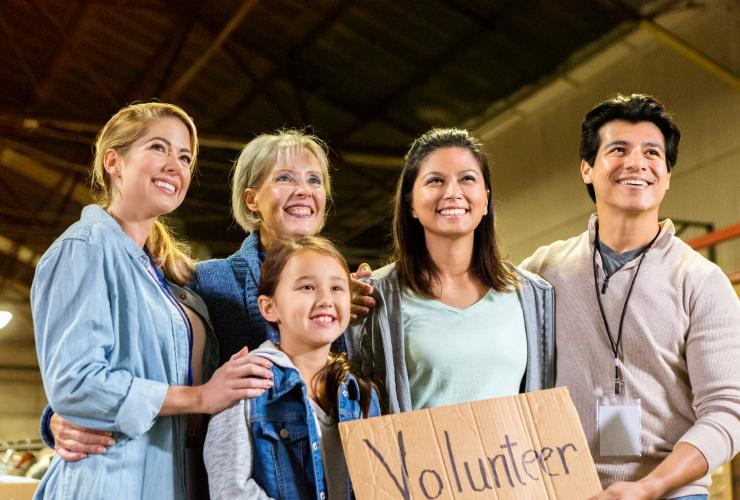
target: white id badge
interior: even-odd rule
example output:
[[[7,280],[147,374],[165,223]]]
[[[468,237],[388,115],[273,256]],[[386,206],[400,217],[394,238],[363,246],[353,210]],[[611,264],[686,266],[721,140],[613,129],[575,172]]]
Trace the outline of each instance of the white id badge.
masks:
[[[640,438],[641,424],[641,412],[640,399],[629,398],[618,395],[597,397],[597,424],[599,443],[599,453],[601,457],[618,456],[641,456]]]

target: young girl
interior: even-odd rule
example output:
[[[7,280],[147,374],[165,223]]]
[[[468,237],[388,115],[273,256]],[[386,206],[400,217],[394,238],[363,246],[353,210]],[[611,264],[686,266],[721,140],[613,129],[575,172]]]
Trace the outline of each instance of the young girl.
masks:
[[[304,237],[296,240],[284,242],[273,248],[262,266],[262,278],[259,288],[259,307],[264,318],[277,326],[280,334],[280,346],[267,341],[252,353],[269,359],[273,364],[274,386],[258,398],[243,400],[215,416],[210,422],[204,452],[212,499],[313,498],[352,498],[352,492],[336,423],[380,414],[377,395],[371,383],[350,373],[349,364],[345,356],[331,353],[330,346],[348,326],[350,305],[349,272],[345,260],[329,241],[316,237]]]

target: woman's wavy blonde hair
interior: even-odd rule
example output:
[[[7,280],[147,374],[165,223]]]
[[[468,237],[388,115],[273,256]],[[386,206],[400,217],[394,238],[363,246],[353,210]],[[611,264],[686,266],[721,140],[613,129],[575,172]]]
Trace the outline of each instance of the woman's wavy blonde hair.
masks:
[[[109,207],[112,196],[112,186],[110,177],[104,167],[104,157],[107,151],[114,150],[120,154],[125,154],[132,143],[145,134],[152,123],[157,120],[170,117],[180,120],[188,130],[190,137],[190,149],[192,154],[191,173],[195,170],[198,147],[197,129],[191,117],[181,108],[176,105],[158,102],[130,104],[120,110],[106,123],[97,136],[94,147],[95,153],[92,169],[91,186],[95,201],[104,208]],[[194,269],[194,262],[191,257],[188,245],[177,239],[162,217],[158,217],[145,243],[145,247],[167,279],[181,285],[187,284]]]

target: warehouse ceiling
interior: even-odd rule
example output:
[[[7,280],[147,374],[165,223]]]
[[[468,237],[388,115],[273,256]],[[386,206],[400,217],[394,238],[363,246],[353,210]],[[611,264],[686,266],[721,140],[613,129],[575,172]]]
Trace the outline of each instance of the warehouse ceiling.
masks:
[[[198,178],[172,222],[202,255],[224,256],[233,252],[245,235],[231,220],[229,208],[229,170],[242,145],[255,135],[284,127],[309,128],[330,145],[336,197],[327,230],[353,264],[366,260],[376,265],[386,256],[389,243],[389,203],[403,155],[413,137],[433,126],[465,126],[486,110],[538,85],[578,56],[595,51],[640,21],[677,8],[695,8],[700,2],[621,0],[370,1],[330,0],[216,0],[203,2],[179,0],[3,0],[0,12],[0,303],[26,305],[35,263],[51,242],[78,217],[82,206],[90,202],[87,186],[92,140],[103,123],[124,104],[155,98],[180,104],[194,117],[202,139]]]

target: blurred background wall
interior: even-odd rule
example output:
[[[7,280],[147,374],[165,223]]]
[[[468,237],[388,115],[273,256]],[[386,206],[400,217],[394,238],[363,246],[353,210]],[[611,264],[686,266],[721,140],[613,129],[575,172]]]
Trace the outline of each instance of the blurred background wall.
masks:
[[[740,5],[734,0],[593,0],[468,2],[461,0],[414,2],[320,0],[308,8],[300,1],[223,0],[215,2],[10,0],[0,3],[0,309],[13,312],[13,321],[0,331],[0,442],[38,438],[38,418],[45,401],[35,353],[28,295],[36,261],[89,200],[87,173],[95,133],[113,112],[130,101],[158,98],[179,103],[194,115],[201,137],[200,175],[172,222],[203,256],[229,256],[245,237],[229,215],[229,169],[240,148],[254,135],[281,127],[310,127],[330,144],[337,203],[327,228],[353,266],[365,260],[377,268],[389,256],[390,199],[409,140],[433,126],[465,126],[480,134],[494,160],[494,196],[504,252],[517,263],[541,245],[581,233],[593,208],[579,176],[578,140],[581,118],[594,104],[616,93],[652,93],[673,112],[682,132],[679,158],[661,216],[673,218],[686,241],[740,223]],[[740,238],[716,246],[713,256],[727,274],[740,272]]]
[[[682,134],[677,165],[671,177],[670,189],[661,208],[661,217],[674,219],[680,229],[682,221],[712,224],[717,229],[736,224],[740,216],[740,89],[703,60],[691,59],[675,45],[660,39],[645,27],[639,27],[597,54],[569,68],[504,111],[496,110],[497,117],[479,124],[476,129],[486,144],[494,160],[494,181],[498,220],[512,261],[519,262],[541,245],[578,234],[585,230],[589,214],[596,210],[581,181],[578,156],[580,124],[585,113],[595,104],[616,93],[647,93],[657,96],[674,115]],[[740,41],[737,35],[738,19],[718,9],[701,15],[685,13],[665,17],[663,21],[673,32],[728,68],[740,68]],[[728,272],[740,270],[740,238],[716,247],[717,263]],[[681,235],[684,240],[703,235],[703,228],[689,225]]]

